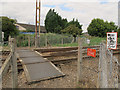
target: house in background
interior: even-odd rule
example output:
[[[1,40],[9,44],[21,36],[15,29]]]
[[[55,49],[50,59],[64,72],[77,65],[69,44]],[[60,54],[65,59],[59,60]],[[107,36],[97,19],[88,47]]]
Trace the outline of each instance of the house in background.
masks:
[[[18,24],[15,24],[16,28],[20,31],[26,31],[26,28],[25,28]]]
[[[19,23],[17,23],[15,24],[18,29],[19,30],[21,31],[25,31],[29,30],[33,32],[35,32],[35,25],[27,24]],[[44,26],[40,26],[40,32],[42,33],[46,33],[46,30]],[[39,31],[39,26],[37,26],[37,31]]]

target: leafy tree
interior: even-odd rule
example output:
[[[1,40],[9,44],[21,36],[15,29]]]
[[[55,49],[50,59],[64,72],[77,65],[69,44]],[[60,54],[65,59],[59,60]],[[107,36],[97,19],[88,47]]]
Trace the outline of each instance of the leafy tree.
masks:
[[[19,32],[14,24],[16,23],[16,20],[8,18],[8,17],[0,17],[1,18],[2,18],[2,30],[4,33],[4,37],[5,35],[4,39],[5,41],[8,40],[9,35],[14,36],[18,35],[19,33]]]
[[[118,31],[118,37],[120,37],[120,29],[119,27],[117,33]]]
[[[82,29],[80,29],[77,27],[75,26],[77,25],[71,24],[69,26],[62,30],[61,31],[62,33],[66,33],[71,34],[74,38],[74,42],[75,40],[75,38],[78,36],[76,35],[81,35],[82,33]]]
[[[88,29],[88,34],[91,34],[89,35],[94,36],[105,37],[107,32],[112,32],[112,30],[117,31],[117,27],[118,28],[115,24],[114,22],[110,22],[102,20],[103,19],[96,18],[98,19],[93,19],[89,26],[88,25],[87,31]]]
[[[47,31],[47,32],[56,33],[61,33],[61,29],[65,28],[67,21],[67,19],[62,19],[62,17],[57,14],[59,13],[56,13],[54,9],[52,9],[54,10],[50,9],[47,14],[46,16],[45,23],[45,27]]]
[[[28,29],[23,32],[33,32],[33,30],[29,29]]]
[[[80,29],[82,29],[82,25],[79,24],[81,23],[79,23],[77,18],[75,21],[73,17],[73,20],[68,23],[67,26],[72,25],[74,25]]]

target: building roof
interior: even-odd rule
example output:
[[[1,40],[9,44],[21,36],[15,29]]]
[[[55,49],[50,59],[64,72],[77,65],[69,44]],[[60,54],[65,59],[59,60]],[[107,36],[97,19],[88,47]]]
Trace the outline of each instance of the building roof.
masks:
[[[29,29],[27,30],[32,30],[34,33],[35,29],[35,25],[27,24],[19,23],[15,23],[25,28],[27,29],[25,30]],[[40,32],[42,33],[46,33],[46,30],[44,26],[40,26]],[[39,26],[37,26],[37,30],[39,30]]]
[[[18,24],[15,24],[15,25],[18,29],[18,30],[22,31],[26,31],[26,28],[25,28]]]

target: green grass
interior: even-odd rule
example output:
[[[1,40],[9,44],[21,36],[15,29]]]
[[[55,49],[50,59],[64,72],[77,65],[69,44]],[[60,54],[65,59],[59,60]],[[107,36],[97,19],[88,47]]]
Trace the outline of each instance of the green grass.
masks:
[[[91,37],[90,40],[91,40],[90,45],[98,45],[104,40],[106,40],[106,38],[96,37]]]
[[[120,36],[118,39],[118,44],[120,44]]]
[[[61,34],[57,34],[51,33],[43,34],[44,33],[40,34],[40,41],[39,39],[40,45],[38,46],[43,47],[45,46],[45,41],[47,36],[48,43],[51,47],[52,46],[58,45],[62,43],[62,37],[64,39],[64,43],[71,43],[71,42],[73,38],[71,35]],[[23,47],[29,46],[28,45],[28,35],[20,34],[18,37],[17,44],[18,47],[22,46]],[[35,35],[33,34],[34,35],[29,35],[32,39],[31,42],[31,46],[34,46],[34,39]]]
[[[41,34],[40,37],[40,47],[44,47],[45,45],[45,37],[47,36],[49,44],[51,45],[49,46],[58,47],[71,47],[78,46],[78,43],[77,42],[73,43],[71,43],[71,42],[73,38],[74,37],[72,37],[69,35],[64,35],[66,34],[61,35],[61,34],[48,33],[46,34]],[[86,36],[82,35],[79,37],[83,38],[83,44],[82,42],[83,46],[85,46],[100,45],[100,44],[104,39],[106,42],[106,37],[102,38],[100,37]],[[19,35],[19,40],[17,42],[19,43],[16,45],[21,46],[25,47],[28,46],[28,38],[27,40],[28,35]],[[33,39],[35,35],[30,35],[33,41],[31,42],[31,46],[34,46],[34,39]],[[86,39],[90,39],[90,44],[88,45],[86,41]],[[61,42],[62,44],[62,37],[64,39],[64,43],[62,46]],[[118,38],[118,43],[120,43],[120,38]],[[24,41],[25,36],[26,38]]]
[[[100,43],[104,40],[106,40],[106,38],[95,37],[91,37],[89,38],[90,40],[90,44],[88,45],[83,38],[83,44],[82,42],[83,46],[89,46],[96,45],[100,45]],[[77,41],[76,43],[68,43],[61,45],[63,44],[56,44],[52,46],[57,47],[68,47],[66,46],[70,47],[69,46],[73,47],[74,46],[78,46],[78,45]]]

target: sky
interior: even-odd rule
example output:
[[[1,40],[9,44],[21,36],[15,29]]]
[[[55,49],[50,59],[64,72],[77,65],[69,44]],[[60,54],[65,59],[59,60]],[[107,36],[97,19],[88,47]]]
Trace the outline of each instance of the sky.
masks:
[[[83,25],[82,29],[84,30],[85,33],[87,30],[87,28],[90,23],[92,19],[96,18],[100,18],[108,21],[112,21],[115,22],[116,26],[118,23],[118,0],[41,0],[41,25],[45,26],[44,25],[44,21],[47,13],[51,8],[55,10],[58,14],[64,18],[67,18],[68,21],[70,21],[74,18],[79,20],[78,21]],[[16,19],[19,23],[34,24],[35,24],[35,1],[37,0],[0,0],[0,16],[7,16],[11,18]]]

